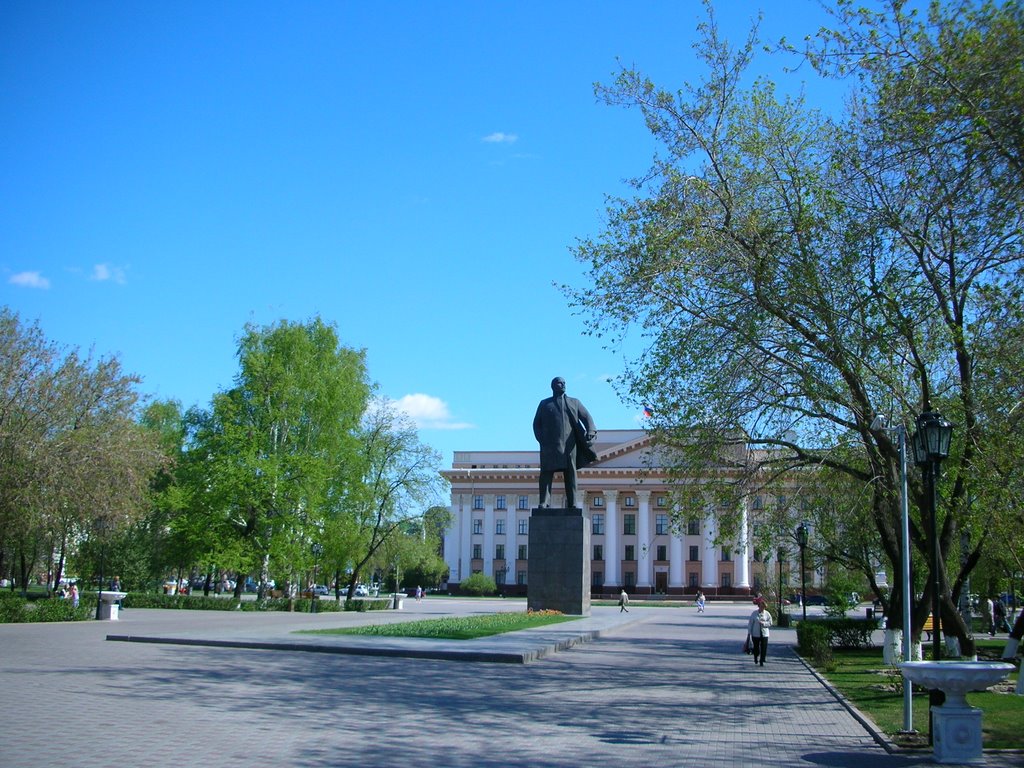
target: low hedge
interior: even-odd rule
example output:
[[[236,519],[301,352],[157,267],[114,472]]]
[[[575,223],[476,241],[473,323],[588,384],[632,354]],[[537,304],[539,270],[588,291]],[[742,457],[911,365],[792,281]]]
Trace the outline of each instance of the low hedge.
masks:
[[[0,593],[0,623],[57,622],[86,620],[95,616],[95,602],[90,605],[81,600],[77,608],[67,599],[56,598],[27,600],[19,594],[9,593]]]
[[[290,601],[286,598],[274,598],[261,601],[237,601],[232,598],[210,597],[199,595],[168,595],[153,593],[129,592],[121,603],[124,609],[153,608],[166,609],[236,611],[278,611],[311,612],[311,599],[303,598]],[[0,623],[78,621],[93,618],[96,612],[97,592],[82,593],[78,609],[73,607],[70,600],[56,598],[27,600],[16,593],[0,592]],[[332,599],[317,601],[317,612],[363,611],[391,609],[392,600],[389,596],[338,602]]]
[[[872,647],[872,633],[879,627],[878,620],[838,617],[799,621],[796,626],[799,652],[803,655],[814,659],[816,664],[823,664],[832,658],[832,648],[858,649]]]

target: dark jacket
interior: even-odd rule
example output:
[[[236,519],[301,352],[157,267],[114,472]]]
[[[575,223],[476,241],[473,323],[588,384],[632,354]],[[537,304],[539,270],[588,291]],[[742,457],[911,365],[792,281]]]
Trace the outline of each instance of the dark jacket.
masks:
[[[596,456],[587,444],[597,434],[591,415],[579,400],[566,395],[547,398],[539,403],[533,424],[534,434],[540,446],[540,457],[541,469],[547,471],[564,470],[570,465],[580,467],[592,462]],[[587,460],[577,462],[577,446],[582,446]]]

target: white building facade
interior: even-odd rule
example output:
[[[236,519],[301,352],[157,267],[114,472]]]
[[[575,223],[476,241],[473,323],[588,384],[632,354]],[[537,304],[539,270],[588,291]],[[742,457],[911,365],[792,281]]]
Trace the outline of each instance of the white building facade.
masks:
[[[578,473],[577,504],[582,507],[591,529],[591,595],[616,595],[622,589],[635,594],[691,595],[701,590],[707,595],[747,595],[756,590],[763,574],[750,544],[750,511],[745,507],[731,512],[739,515],[738,536],[725,542],[719,538],[718,511],[709,504],[702,519],[690,521],[681,528],[675,523],[667,479],[652,462],[649,438],[644,430],[614,430],[601,432],[594,446],[599,460]],[[456,593],[461,580],[478,571],[493,577],[503,594],[525,594],[529,581],[527,545],[531,512],[539,502],[539,455],[537,451],[456,451],[452,468],[442,473],[451,483],[452,524],[444,536],[444,555],[449,568],[448,588]],[[553,507],[565,503],[560,474],[556,475]]]

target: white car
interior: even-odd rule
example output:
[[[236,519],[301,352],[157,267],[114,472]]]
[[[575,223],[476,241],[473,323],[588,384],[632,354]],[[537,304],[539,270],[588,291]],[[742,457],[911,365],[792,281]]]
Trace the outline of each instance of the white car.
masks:
[[[366,597],[370,595],[369,590],[367,586],[363,584],[357,584],[355,590],[354,595],[357,597]]]

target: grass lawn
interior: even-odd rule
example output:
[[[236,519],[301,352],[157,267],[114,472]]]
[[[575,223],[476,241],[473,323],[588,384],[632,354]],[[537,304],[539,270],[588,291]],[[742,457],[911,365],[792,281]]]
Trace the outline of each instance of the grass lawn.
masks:
[[[456,617],[354,627],[316,630],[301,630],[305,634],[342,635],[370,635],[379,636],[466,640],[575,620],[581,618],[554,612],[540,611],[536,612],[513,612],[464,617]]]
[[[917,738],[898,735],[903,726],[903,700],[902,677],[896,667],[888,668],[883,664],[881,648],[858,650],[834,650],[834,663],[818,671],[896,743],[905,746],[926,745],[928,725],[928,692],[915,687],[913,699],[913,726],[920,734]],[[968,694],[967,700],[970,705],[982,709],[983,747],[993,749],[1024,748],[1024,733],[1021,728],[1024,718],[1024,698],[1013,694],[1019,670],[1010,675],[1008,682],[987,691]],[[978,640],[979,661],[997,661],[1005,644],[1005,640]]]

